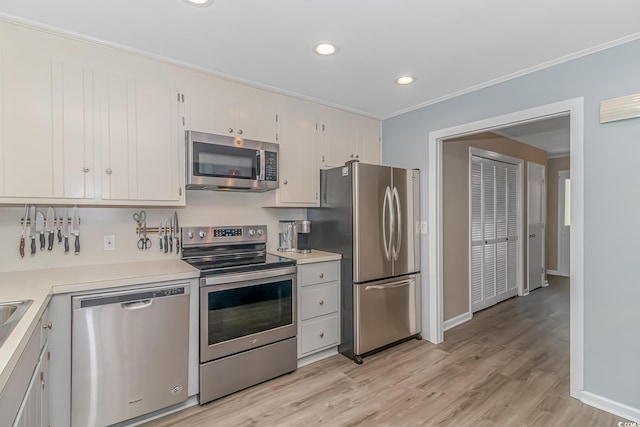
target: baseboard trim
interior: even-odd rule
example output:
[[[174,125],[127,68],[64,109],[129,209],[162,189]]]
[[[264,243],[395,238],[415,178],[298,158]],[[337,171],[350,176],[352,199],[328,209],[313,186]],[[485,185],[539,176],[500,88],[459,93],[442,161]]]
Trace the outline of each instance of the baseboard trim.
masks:
[[[558,275],[558,272],[555,270],[547,269],[546,272],[548,274],[554,275]]]
[[[637,423],[640,423],[640,409],[629,406],[603,397],[586,391],[582,391],[581,401],[586,404],[624,418]]]
[[[338,354],[337,347],[330,347],[330,348],[320,351],[317,353],[312,354],[308,356],[303,357],[297,360],[297,368],[300,368],[309,364],[317,362],[321,360],[332,356]]]
[[[446,331],[450,329],[460,325],[472,319],[472,314],[471,312],[467,312],[457,316],[453,318],[443,322],[443,331]]]

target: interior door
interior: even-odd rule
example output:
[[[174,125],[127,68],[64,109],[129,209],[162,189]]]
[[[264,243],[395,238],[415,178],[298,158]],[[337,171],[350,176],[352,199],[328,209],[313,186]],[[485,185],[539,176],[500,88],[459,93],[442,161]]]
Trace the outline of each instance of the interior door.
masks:
[[[559,171],[558,178],[558,251],[557,271],[559,275],[566,276],[570,276],[570,218],[571,214],[570,203],[570,173],[567,169],[563,171]]]
[[[528,270],[528,287],[529,291],[536,289],[542,286],[544,278],[544,236],[545,214],[545,204],[544,200],[545,190],[545,166],[528,162],[528,258],[527,266]]]
[[[393,271],[394,276],[413,273],[420,270],[419,263],[420,251],[419,240],[414,225],[419,217],[419,171],[395,168],[391,171],[393,175],[392,184],[392,209],[394,216],[394,233],[392,245]]]
[[[354,238],[353,281],[357,283],[389,277],[393,276],[391,247],[393,235],[390,222],[392,203],[392,184],[391,179],[392,171],[390,167],[359,163],[355,162],[350,167],[346,166],[342,169],[342,173],[353,173],[353,189],[354,227],[353,232]]]
[[[470,170],[470,294],[472,313],[517,295],[519,252],[518,248],[519,232],[519,197],[520,191],[518,165],[472,156]]]

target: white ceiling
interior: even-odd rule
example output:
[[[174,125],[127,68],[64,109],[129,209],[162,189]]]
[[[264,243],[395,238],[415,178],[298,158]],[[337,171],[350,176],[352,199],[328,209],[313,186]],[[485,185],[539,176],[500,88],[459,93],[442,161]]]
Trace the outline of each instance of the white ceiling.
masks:
[[[640,0],[541,0],[535,1],[479,0],[215,0],[212,6],[204,8],[190,6],[182,0],[113,0],[99,1],[77,0],[0,0],[0,15],[37,22],[59,29],[147,52],[206,69],[216,74],[352,110],[384,118],[493,82],[601,48],[640,37]],[[339,46],[339,53],[331,57],[319,57],[310,50],[317,41],[332,41]],[[395,85],[394,78],[411,73],[418,81],[406,87]]]
[[[528,144],[547,151],[548,156],[554,156],[562,154],[568,154],[570,151],[570,130],[569,115],[560,117],[550,118],[504,128],[494,131],[494,133]]]

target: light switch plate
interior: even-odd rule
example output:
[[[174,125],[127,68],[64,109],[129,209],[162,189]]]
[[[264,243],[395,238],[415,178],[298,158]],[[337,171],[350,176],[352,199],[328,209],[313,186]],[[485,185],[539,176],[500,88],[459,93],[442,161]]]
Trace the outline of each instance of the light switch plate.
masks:
[[[426,221],[421,221],[420,224],[420,234],[428,234],[428,222]]]
[[[104,250],[106,251],[111,250],[115,250],[115,235],[105,235],[104,238]]]

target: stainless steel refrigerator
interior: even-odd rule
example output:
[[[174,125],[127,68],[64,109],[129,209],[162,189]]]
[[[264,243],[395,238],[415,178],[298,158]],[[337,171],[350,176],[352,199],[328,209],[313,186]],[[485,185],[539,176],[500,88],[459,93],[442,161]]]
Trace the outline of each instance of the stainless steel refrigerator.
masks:
[[[342,254],[341,269],[341,340],[339,352],[361,364],[364,356],[398,342],[413,337],[420,338],[421,327],[420,314],[420,245],[418,232],[419,210],[419,171],[353,162],[341,167],[321,171],[321,207],[308,209],[307,216],[312,224],[310,247]]]

